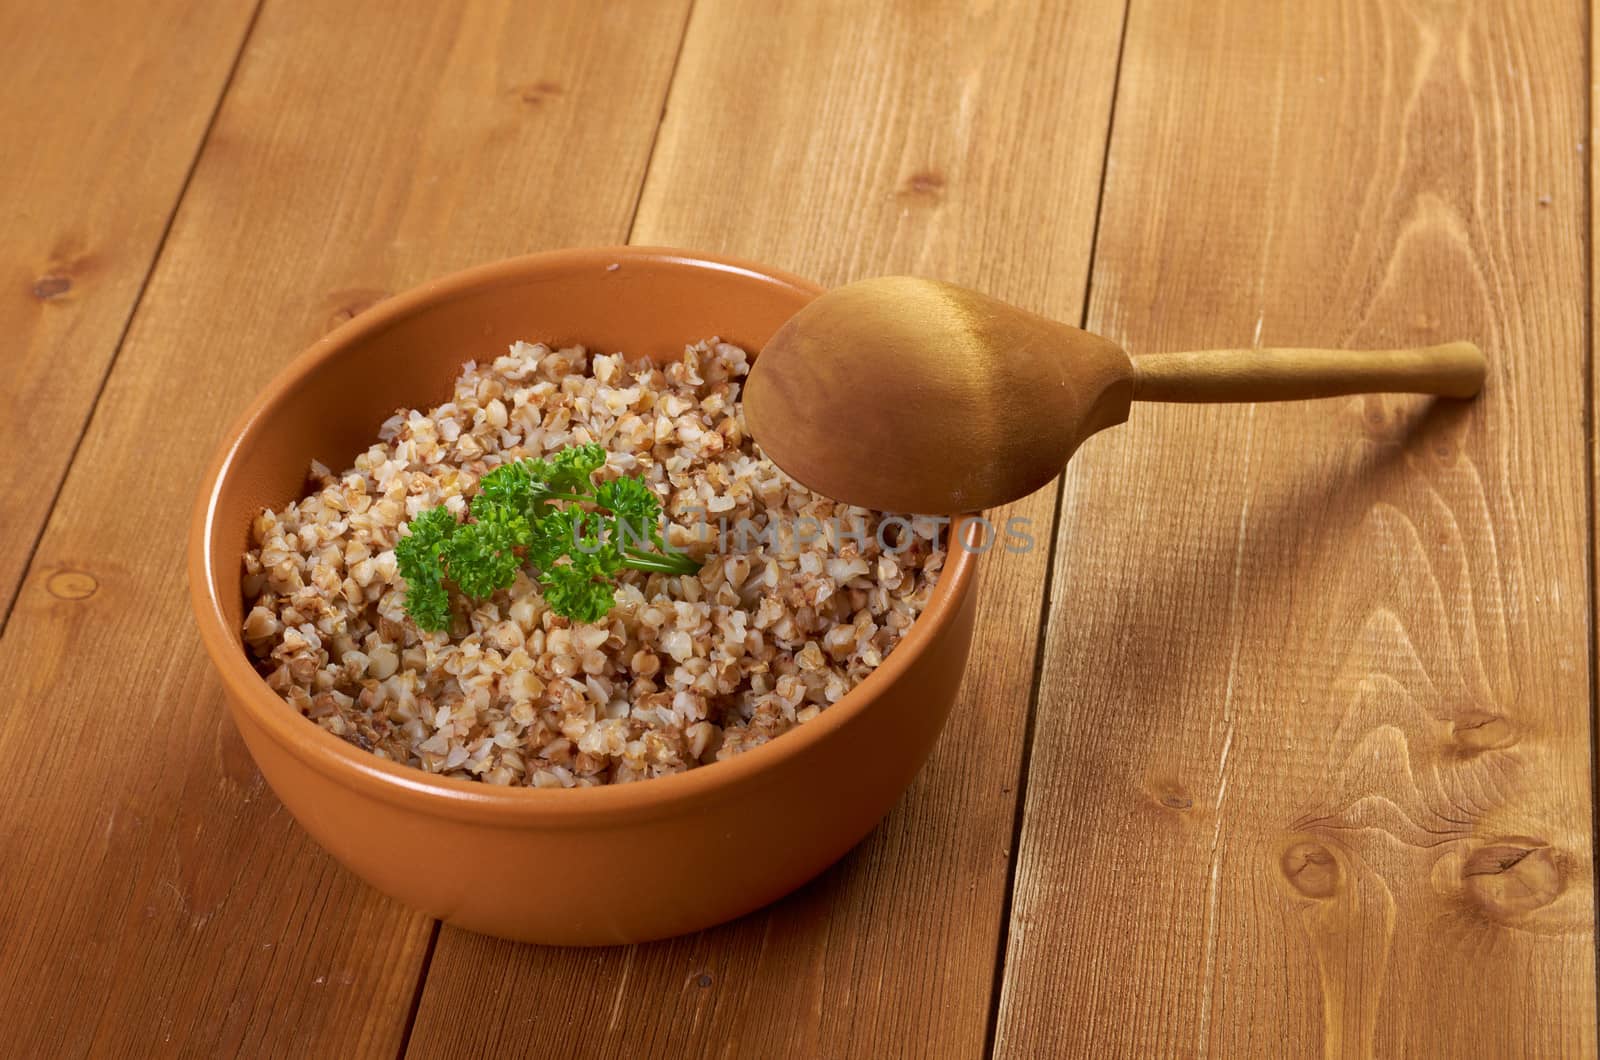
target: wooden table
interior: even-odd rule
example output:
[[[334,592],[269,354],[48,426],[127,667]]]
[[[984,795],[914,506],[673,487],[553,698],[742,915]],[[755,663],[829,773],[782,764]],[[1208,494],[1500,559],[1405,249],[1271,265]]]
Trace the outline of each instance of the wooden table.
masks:
[[[1594,819],[1594,494],[1588,12],[1581,0],[1117,0],[776,4],[768,0],[403,4],[358,0],[168,0],[40,4],[0,3],[0,222],[6,279],[0,297],[0,689],[0,1038],[8,1055],[545,1056],[1593,1056],[1596,1045]],[[831,282],[898,270],[949,278],[1106,334],[1135,352],[1248,343],[1380,346],[1477,338],[1493,362],[1487,394],[1470,406],[1379,396],[1282,407],[1140,407],[1127,427],[1091,440],[1062,481],[1002,513],[1031,521],[1039,548],[986,559],[979,633],[964,693],[934,758],[894,813],[856,853],[787,901],[703,935],[632,949],[565,951],[504,944],[441,926],[367,889],[309,842],[265,787],[225,714],[184,602],[183,532],[201,468],[227,421],[300,348],[387,295],[449,270],[535,249],[626,242],[733,252]]]

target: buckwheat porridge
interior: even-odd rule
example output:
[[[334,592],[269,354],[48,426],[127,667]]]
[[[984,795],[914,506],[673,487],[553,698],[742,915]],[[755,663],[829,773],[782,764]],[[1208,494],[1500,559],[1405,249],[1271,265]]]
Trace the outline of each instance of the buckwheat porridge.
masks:
[[[466,364],[449,402],[430,411],[402,410],[382,425],[378,441],[341,474],[313,464],[307,497],[256,518],[246,556],[244,640],[270,686],[304,716],[362,749],[430,772],[505,785],[574,786],[638,780],[685,770],[764,743],[827,709],[882,662],[925,606],[943,563],[945,527],[932,520],[888,517],[814,496],[762,457],[744,431],[739,396],[748,356],[738,347],[711,339],[666,365],[520,342],[488,365]],[[419,624],[423,591],[402,577],[407,545],[439,505],[445,529],[470,520],[490,526],[480,481],[550,466],[544,459],[595,445],[593,480],[603,501],[609,484],[631,476],[664,519],[657,545],[697,574],[623,567],[579,586],[600,595],[597,621],[580,621],[557,612],[563,599],[534,568],[503,569],[503,585],[474,600],[451,579],[436,585],[436,620]],[[617,552],[647,568],[667,566],[656,553]],[[579,523],[594,507],[588,494],[567,500]],[[495,552],[514,567],[527,550]],[[447,572],[468,584],[465,560]]]

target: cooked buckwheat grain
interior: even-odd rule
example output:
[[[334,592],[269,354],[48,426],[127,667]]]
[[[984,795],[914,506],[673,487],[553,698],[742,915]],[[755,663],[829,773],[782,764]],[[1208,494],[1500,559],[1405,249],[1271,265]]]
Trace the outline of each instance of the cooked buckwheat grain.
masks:
[[[428,412],[402,410],[383,424],[376,443],[340,475],[314,463],[306,497],[256,519],[246,556],[244,639],[270,686],[313,722],[376,755],[436,773],[493,783],[553,787],[630,781],[676,772],[764,743],[835,703],[884,659],[924,607],[944,561],[939,523],[927,519],[897,520],[815,496],[763,458],[744,431],[738,393],[749,362],[743,349],[711,339],[666,365],[520,343],[485,367],[466,364],[451,401]],[[454,627],[446,633],[421,633],[407,617],[393,548],[409,518],[442,502],[461,516],[483,475],[500,463],[593,441],[609,450],[605,475],[642,475],[661,497],[671,543],[705,560],[696,577],[623,572],[612,612],[595,625],[577,625],[551,612],[528,576],[475,606],[457,599]]]

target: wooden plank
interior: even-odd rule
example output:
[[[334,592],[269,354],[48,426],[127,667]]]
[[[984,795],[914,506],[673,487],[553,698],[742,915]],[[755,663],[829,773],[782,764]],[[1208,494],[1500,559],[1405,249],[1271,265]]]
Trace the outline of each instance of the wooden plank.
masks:
[[[148,4],[0,4],[0,40],[11,41],[0,69],[0,244],[7,254],[0,315],[5,383],[0,390],[0,620],[2,627],[33,547],[155,255],[254,12],[255,0],[157,0]]]
[[[597,19],[587,3],[432,5],[285,0],[264,10],[23,588],[0,650],[7,688],[0,751],[12,778],[0,807],[0,991],[6,998],[6,1051],[13,1056],[181,1051],[191,1055],[392,1056],[399,1050],[433,924],[370,891],[310,844],[269,794],[222,709],[221,693],[192,631],[181,572],[187,520],[197,480],[224,426],[283,363],[329,327],[384,295],[447,270],[537,248],[625,239],[686,16],[687,4],[614,3]]]
[[[1128,427],[1090,443],[1068,471],[997,1038],[997,1055],[1594,1056],[1596,1034],[1585,443],[1584,24],[1579,1],[1397,6],[1360,0],[1135,2],[1130,17],[1090,304],[1089,325],[1139,352],[1237,344],[1386,346],[1475,337],[1492,360],[1488,392],[1470,405],[1386,395],[1294,406],[1137,408]]]
[[[1120,30],[1121,5],[856,5],[776,6],[753,0],[700,0],[695,7],[633,236],[635,242],[688,245],[754,257],[833,283],[876,273],[919,272],[969,283],[1064,319],[1079,319]],[[605,952],[576,952],[511,946],[443,929],[411,1043],[417,1056],[535,1053],[557,1040],[572,1054],[862,1057],[978,1055],[984,1049],[1046,565],[1054,488],[1002,514],[1031,520],[1042,546],[1032,553],[986,557],[979,628],[965,690],[933,759],[900,806],[862,848],[798,895],[731,925],[673,942]]]

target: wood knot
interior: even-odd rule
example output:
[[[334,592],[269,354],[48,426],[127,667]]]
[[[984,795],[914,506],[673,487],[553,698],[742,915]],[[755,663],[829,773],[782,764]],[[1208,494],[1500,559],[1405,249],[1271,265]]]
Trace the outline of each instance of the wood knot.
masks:
[[[1193,806],[1193,797],[1175,783],[1161,783],[1154,786],[1151,795],[1158,804],[1170,810],[1181,812],[1190,810]]]
[[[713,985],[713,978],[708,972],[700,972],[693,977],[692,981],[695,986],[702,989],[708,988]]]
[[[41,301],[47,301],[63,296],[71,290],[72,284],[70,277],[56,274],[49,274],[39,278],[32,286],[32,293],[35,298]]]
[[[1320,843],[1308,840],[1294,843],[1282,853],[1280,867],[1285,879],[1297,892],[1306,897],[1320,900],[1330,898],[1339,887],[1341,871],[1338,861],[1327,847]]]
[[[1558,857],[1552,849],[1537,840],[1519,840],[1482,847],[1467,858],[1461,872],[1467,892],[1482,909],[1496,917],[1507,917],[1529,912],[1542,907],[1554,900],[1564,887],[1563,875]]]
[[[1195,801],[1194,796],[1184,791],[1184,787],[1173,778],[1157,775],[1146,782],[1146,792],[1155,803],[1166,809],[1181,813],[1194,809]]]
[[[390,296],[388,291],[376,289],[358,289],[336,292],[330,297],[334,307],[328,318],[327,331],[341,326]]]
[[[1470,710],[1457,715],[1452,724],[1452,738],[1456,747],[1464,753],[1471,754],[1509,747],[1519,738],[1515,726],[1504,717],[1482,711]]]
[[[51,595],[64,600],[81,600],[89,598],[97,591],[98,585],[97,580],[88,573],[74,570],[62,570],[51,574],[46,583],[46,589]]]
[[[1367,428],[1374,433],[1382,433],[1388,425],[1389,418],[1383,399],[1377,395],[1368,395],[1363,400],[1362,419]]]
[[[533,106],[539,106],[548,100],[563,94],[565,89],[558,83],[550,80],[540,80],[530,84],[519,86],[513,90],[517,97],[524,103]]]
[[[946,185],[945,177],[937,171],[929,169],[913,173],[903,182],[897,193],[898,198],[930,202],[939,200]]]

